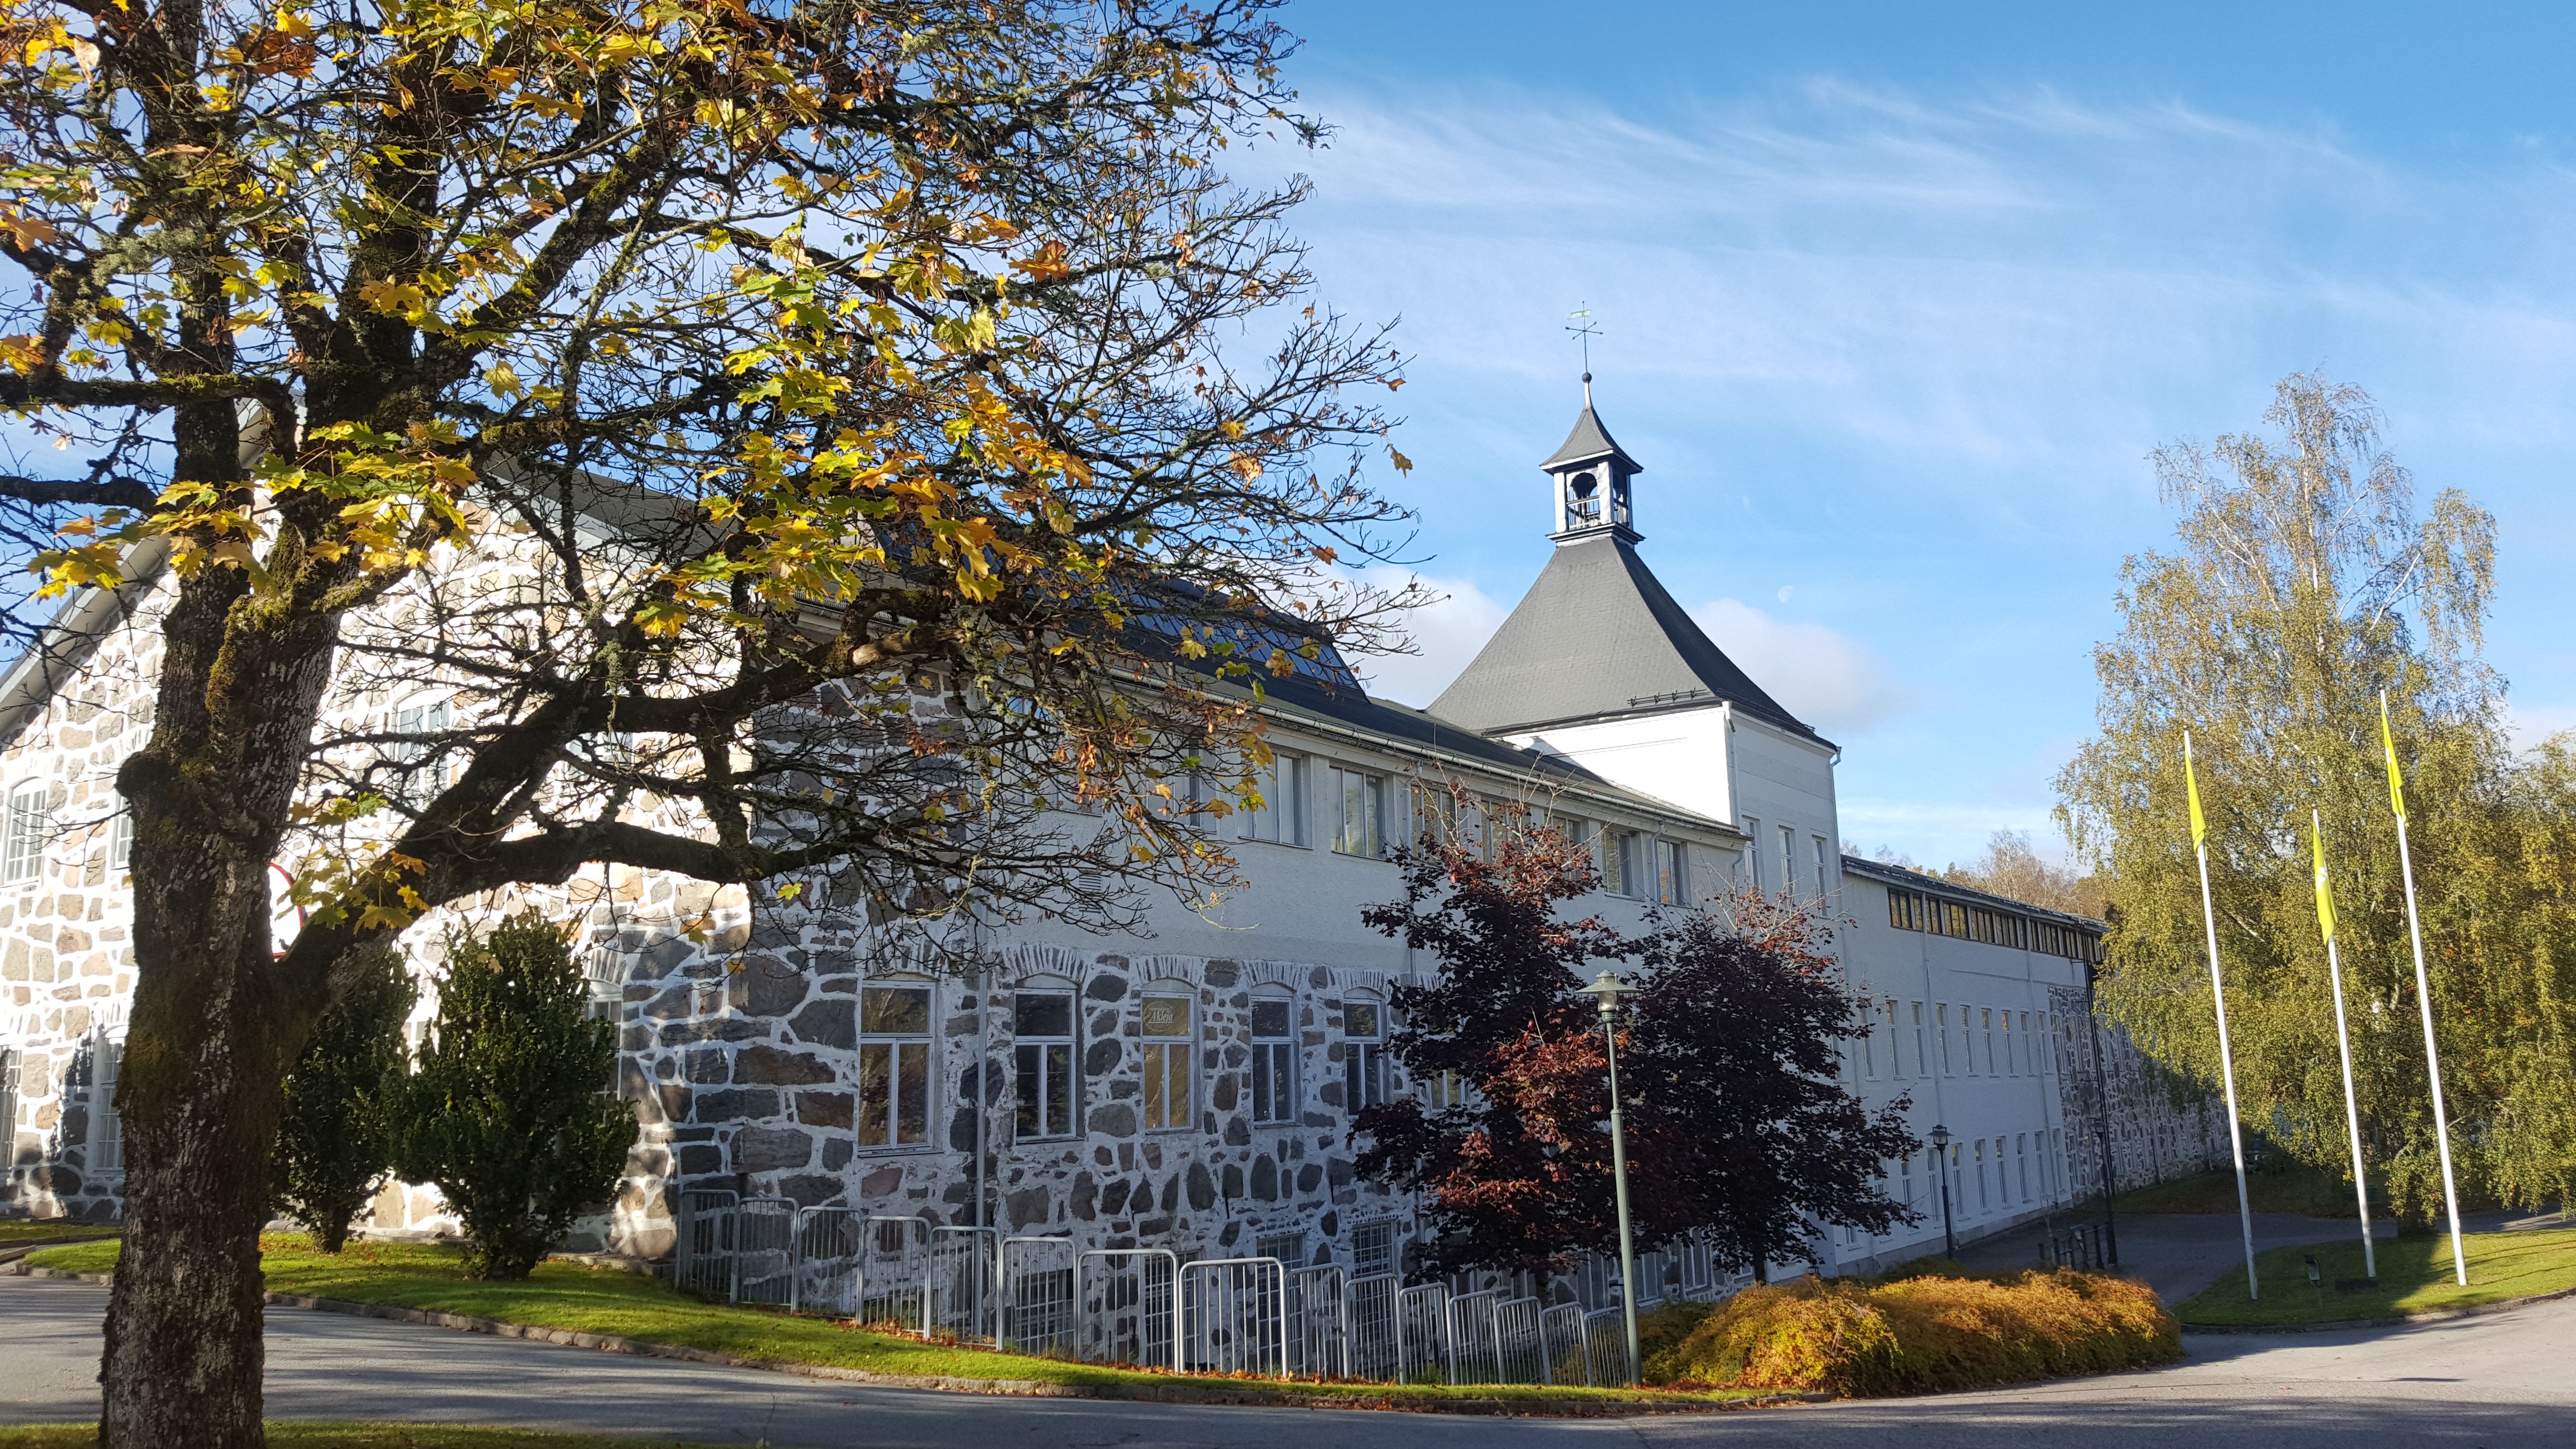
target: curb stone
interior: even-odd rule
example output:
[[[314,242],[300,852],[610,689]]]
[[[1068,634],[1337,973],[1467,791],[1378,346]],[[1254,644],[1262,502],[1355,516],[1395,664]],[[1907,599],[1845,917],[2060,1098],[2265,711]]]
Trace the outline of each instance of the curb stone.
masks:
[[[1348,1409],[1467,1415],[1546,1417],[1618,1417],[1702,1413],[1827,1402],[1837,1396],[1825,1393],[1783,1393],[1729,1401],[1680,1404],[1611,1401],[1487,1399],[1415,1399],[1400,1395],[1321,1394],[1247,1385],[1236,1390],[1195,1384],[1069,1385],[1030,1380],[896,1374],[749,1357],[609,1335],[532,1326],[481,1317],[272,1291],[264,1296],[268,1305],[344,1314],[636,1356],[780,1373],[828,1381],[967,1394],[1195,1404]],[[0,1274],[106,1284],[112,1276],[14,1264],[0,1266]]]
[[[2485,1304],[2413,1314],[2307,1323],[2267,1324],[2209,1324],[2179,1323],[2181,1333],[2193,1335],[2251,1335],[2311,1333],[2358,1329],[2424,1325],[2489,1314],[2576,1297],[2576,1287]]]

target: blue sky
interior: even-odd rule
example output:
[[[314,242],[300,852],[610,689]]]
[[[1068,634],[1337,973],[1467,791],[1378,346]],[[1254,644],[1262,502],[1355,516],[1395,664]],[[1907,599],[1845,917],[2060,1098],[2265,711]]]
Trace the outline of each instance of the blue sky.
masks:
[[[1423,511],[1422,572],[1451,596],[1417,623],[1425,654],[1376,667],[1382,692],[1422,704],[1461,666],[1545,561],[1544,458],[1580,406],[1566,313],[1587,303],[1607,335],[1594,349],[1597,405],[1644,467],[1637,503],[1649,562],[1753,674],[1840,742],[1845,835],[1934,864],[1971,857],[1997,827],[2050,837],[2051,775],[2093,727],[2092,645],[2110,635],[2119,561],[2170,538],[2145,456],[2160,442],[2255,427],[2281,375],[2315,366],[2372,390],[2421,497],[2458,485],[2500,518],[2500,596],[2488,643],[2524,732],[2576,725],[2576,553],[2567,464],[2576,427],[2576,6],[2174,5],[2106,19],[2081,6],[1367,4],[1303,0],[1285,18],[1307,41],[1290,78],[1338,132],[1329,150],[1294,159],[1319,188],[1301,223],[1328,301],[1356,318],[1395,319],[1413,357],[1399,444],[1419,466],[1389,486]]]

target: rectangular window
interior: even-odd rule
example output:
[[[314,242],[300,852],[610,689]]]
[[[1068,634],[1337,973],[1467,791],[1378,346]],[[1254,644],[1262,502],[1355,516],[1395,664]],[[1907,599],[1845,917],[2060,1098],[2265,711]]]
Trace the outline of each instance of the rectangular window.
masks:
[[[1950,1006],[1946,1004],[1936,1004],[1936,1024],[1942,1049],[1942,1075],[1956,1074],[1951,1048],[1950,1025]]]
[[[1762,832],[1762,822],[1757,818],[1745,817],[1745,828],[1747,840],[1744,862],[1748,883],[1755,890],[1761,890],[1764,885],[1760,847]]]
[[[1868,1080],[1877,1080],[1879,1075],[1876,1052],[1874,1015],[1865,1009],[1860,1020],[1862,1029],[1859,1040],[1859,1051],[1865,1075]]]
[[[1917,1076],[1930,1076],[1930,1072],[1925,1035],[1925,1017],[1924,1004],[1918,1001],[1911,1003],[1911,1012],[1914,1043],[1916,1047]]]
[[[2015,1134],[2015,1157],[2023,1202],[2031,1201],[2033,1197],[2030,1176],[2028,1154],[2028,1134]]]
[[[1635,832],[1606,832],[1605,851],[1608,858],[1603,862],[1606,881],[1618,895],[1640,898],[1644,893],[1644,855],[1643,838]]]
[[[1258,808],[1245,808],[1241,813],[1243,839],[1301,846],[1308,844],[1305,802],[1306,760],[1300,756],[1283,752],[1274,754],[1272,762],[1253,771],[1255,788],[1262,802]]]
[[[1329,772],[1330,808],[1336,812],[1336,825],[1332,848],[1338,853],[1370,857],[1383,854],[1382,812],[1384,791],[1383,777],[1336,767]]]
[[[1397,1271],[1397,1224],[1392,1220],[1383,1219],[1358,1225],[1354,1230],[1352,1275],[1355,1279],[1390,1276]]]
[[[1898,1003],[1891,997],[1879,1003],[1879,1010],[1883,1018],[1888,1034],[1888,1071],[1890,1076],[1900,1078],[1904,1076],[1899,1041]]]
[[[1073,998],[1070,992],[1019,992],[1014,995],[1014,1061],[1017,1096],[1017,1135],[1024,1140],[1071,1136],[1076,1129]]]
[[[2016,1038],[2013,1031],[2013,1011],[2005,1010],[2001,1015],[2003,1072],[2007,1075],[2020,1075],[2023,1069],[2021,1059],[2024,1054],[2016,1049]],[[2027,1013],[2024,1017],[2025,1029],[2027,1024]]]
[[[930,1115],[931,988],[925,986],[862,986],[859,1001],[859,1099],[858,1144],[862,1147],[910,1147],[927,1145]]]
[[[1991,1200],[1988,1184],[1986,1143],[1984,1139],[1976,1139],[1975,1144],[1975,1157],[1980,1211],[1990,1210]]]
[[[1148,1129],[1174,1129],[1192,1126],[1191,1106],[1195,1041],[1192,1029],[1192,1002],[1189,997],[1174,995],[1146,995],[1141,1003],[1141,1030],[1143,1041],[1144,1126]]]
[[[1255,1256],[1274,1258],[1291,1274],[1304,1265],[1306,1235],[1300,1232],[1259,1235],[1255,1241]]]
[[[1657,853],[1658,869],[1658,899],[1667,905],[1686,905],[1690,899],[1687,847],[1683,841],[1666,841],[1660,843]]]
[[[134,835],[134,818],[131,805],[119,795],[117,799],[118,809],[110,823],[108,846],[108,864],[111,869],[122,870],[130,865]]]
[[[1412,812],[1410,839],[1417,841],[1427,837],[1431,843],[1443,845],[1464,840],[1457,796],[1449,790],[1433,783],[1414,783],[1408,791]]]
[[[426,737],[447,732],[451,720],[449,701],[439,698],[396,710],[394,725],[397,734],[410,737],[390,744],[384,754],[399,767],[392,783],[395,797],[415,806],[424,805],[447,787],[444,747]],[[425,767],[418,763],[423,761],[434,761]]]
[[[1464,1075],[1453,1070],[1442,1070],[1431,1074],[1423,1080],[1422,1086],[1427,1105],[1434,1110],[1464,1106],[1466,1098],[1466,1085]]]
[[[2005,1070],[1998,1064],[1996,1035],[1994,1023],[1994,1010],[1990,1008],[1980,1008],[1984,1036],[1983,1046],[1987,1054],[1985,1058],[1988,1074],[1996,1074]]]
[[[92,1174],[121,1174],[123,1170],[123,1139],[121,1117],[114,1100],[123,1052],[122,1042],[99,1042],[91,1054],[88,1100],[87,1167]]]
[[[1290,1123],[1295,1121],[1295,1044],[1292,1033],[1291,1004],[1287,999],[1256,998],[1251,1004],[1253,1121],[1264,1123]]]
[[[1344,1056],[1345,1102],[1352,1113],[1384,1103],[1385,1073],[1382,1009],[1380,1003],[1356,1001],[1344,1005]]]
[[[1794,846],[1795,833],[1793,827],[1784,825],[1779,828],[1781,867],[1781,884],[1783,892],[1793,894],[1797,890],[1796,857]]]
[[[1823,836],[1815,836],[1811,838],[1815,864],[1815,888],[1820,896],[1829,893],[1833,879],[1831,849],[1828,841]]]
[[[26,784],[8,795],[5,824],[0,824],[0,880],[11,884],[38,881],[50,832],[49,786],[42,781]]]

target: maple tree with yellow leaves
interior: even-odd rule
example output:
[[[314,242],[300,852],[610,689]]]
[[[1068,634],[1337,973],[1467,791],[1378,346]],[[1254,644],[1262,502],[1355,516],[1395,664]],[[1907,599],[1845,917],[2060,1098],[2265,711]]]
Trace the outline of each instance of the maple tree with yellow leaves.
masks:
[[[38,595],[75,605],[108,589],[165,599],[149,737],[118,775],[133,821],[136,992],[123,1079],[130,1234],[110,1307],[102,1444],[260,1444],[260,1222],[281,1070],[332,996],[339,963],[433,907],[609,861],[794,894],[814,882],[883,916],[1029,908],[1108,928],[1132,918],[1132,883],[1203,894],[1232,870],[1205,824],[1231,807],[1227,789],[1173,791],[1188,774],[1248,790],[1262,684],[1385,633],[1405,598],[1356,586],[1353,565],[1388,557],[1406,516],[1371,488],[1363,464],[1404,467],[1374,401],[1402,380],[1385,338],[1320,308],[1286,218],[1304,186],[1237,187],[1216,168],[1226,149],[1315,142],[1276,69],[1291,47],[1262,0],[1092,4],[829,0],[422,0],[276,5],[203,0],[0,0],[0,402],[41,446],[0,480],[0,529]],[[310,924],[273,957],[269,865],[291,857]],[[435,717],[380,703],[434,681],[453,702]],[[1261,337],[1248,363],[1217,342]]]

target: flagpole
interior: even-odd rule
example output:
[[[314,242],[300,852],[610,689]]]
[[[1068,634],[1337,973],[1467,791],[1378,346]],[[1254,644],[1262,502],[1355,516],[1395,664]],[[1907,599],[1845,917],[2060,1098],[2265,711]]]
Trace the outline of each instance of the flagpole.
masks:
[[[2368,1206],[2367,1187],[2344,997],[2327,867],[2322,853],[2321,814],[2312,808],[2312,842],[2315,854],[2315,874],[2321,927],[2327,949],[2334,1002],[2351,1153],[2365,1259],[2365,1276],[2376,1280],[2375,1249]]]
[[[2464,1245],[2452,1157],[2448,1139],[2447,1114],[2441,1079],[2427,967],[2422,942],[2406,815],[2402,797],[2402,777],[2395,754],[2389,723],[2386,692],[2381,691],[2383,741],[2401,850],[2401,863],[2409,913],[2410,932],[2424,1034],[2439,1154],[2458,1285],[2467,1286]]]
[[[2206,826],[2197,791],[2188,731],[2183,735],[2191,822],[2204,902],[2205,925],[2233,1158],[2240,1205],[2240,1216],[2250,1298],[2260,1299],[2250,1209],[2250,1198],[2229,1039],[2205,840]]]

